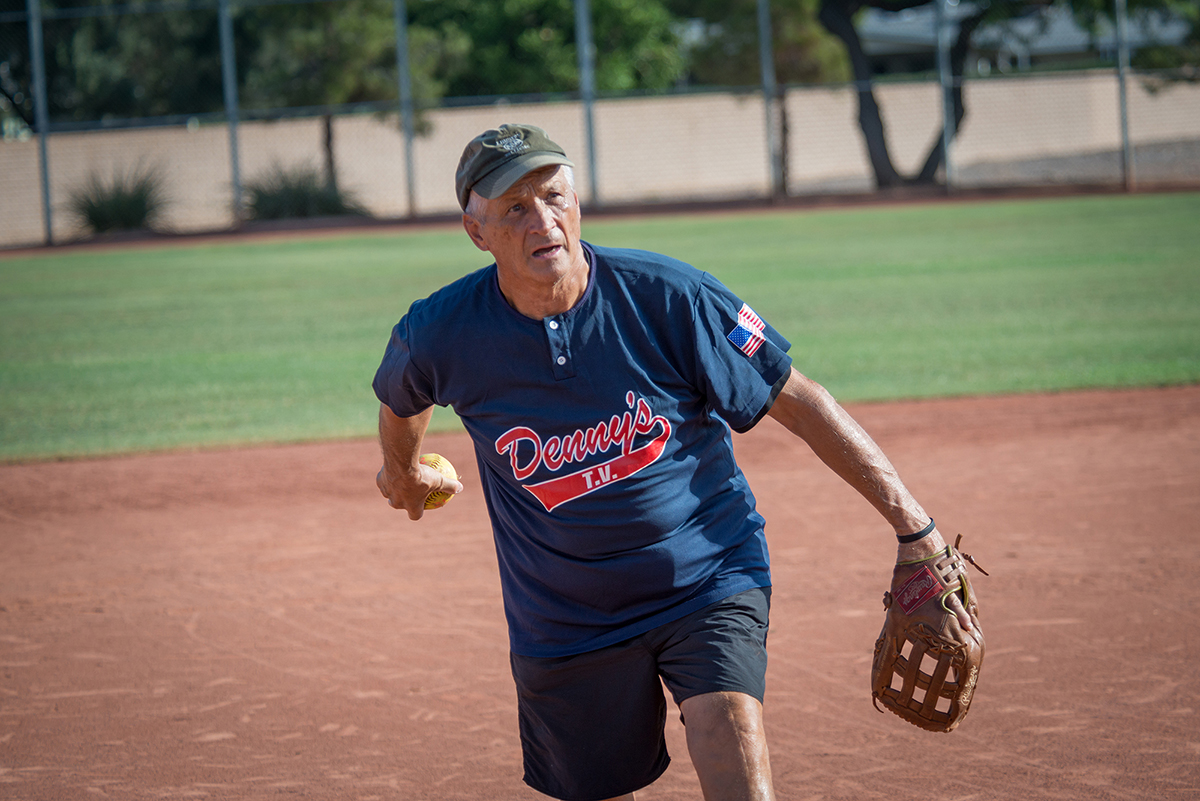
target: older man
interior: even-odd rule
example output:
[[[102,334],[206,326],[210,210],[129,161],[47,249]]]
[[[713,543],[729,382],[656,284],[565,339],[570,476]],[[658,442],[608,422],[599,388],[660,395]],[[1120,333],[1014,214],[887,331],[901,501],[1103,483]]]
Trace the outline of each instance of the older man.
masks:
[[[392,506],[418,521],[430,492],[463,488],[417,461],[433,405],[453,406],[473,440],[499,561],[527,784],[550,796],[575,801],[627,798],[666,770],[664,682],[681,709],[690,754],[707,801],[774,798],[763,720],[770,576],[763,517],[733,456],[731,430],[747,431],[768,414],[806,441],[824,462],[872,503],[900,537],[899,559],[923,558],[946,548],[941,536],[879,448],[824,389],[792,368],[787,341],[714,278],[680,262],[652,253],[592,246],[581,239],[581,214],[564,150],[532,125],[504,125],[467,144],[455,183],[467,236],[495,261],[414,304],[396,327],[375,379],[383,459],[377,485]],[[971,621],[959,604],[955,611],[968,629]]]

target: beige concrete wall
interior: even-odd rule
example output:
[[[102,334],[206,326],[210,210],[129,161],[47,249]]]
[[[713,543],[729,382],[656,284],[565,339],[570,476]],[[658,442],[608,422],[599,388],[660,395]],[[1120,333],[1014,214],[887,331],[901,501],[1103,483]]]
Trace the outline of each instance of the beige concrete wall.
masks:
[[[789,187],[794,192],[810,191],[812,187],[839,188],[867,190],[872,182],[870,167],[858,122],[858,99],[853,87],[796,89],[789,92],[786,100],[789,129]],[[932,83],[879,85],[875,92],[888,139],[889,152],[897,169],[905,175],[919,170],[939,129],[941,109],[939,88]]]
[[[765,128],[765,113],[761,96],[706,95],[708,94],[606,101],[596,106],[597,178],[603,201],[619,202],[759,196],[770,190]]]
[[[838,180],[850,175],[861,175],[865,181],[868,175],[869,167],[857,125],[857,99],[853,90],[845,87],[821,88],[792,90],[787,94],[786,107],[789,130],[789,176],[792,187]]]
[[[103,180],[143,167],[158,169],[164,177],[167,204],[161,224],[165,228],[182,231],[210,230],[231,224],[228,136],[225,126],[210,126],[191,132],[183,128],[91,132],[50,136],[47,146],[55,240],[62,241],[80,235],[84,230],[68,208],[71,193],[83,187],[94,173]],[[42,208],[37,139],[20,142],[0,141],[0,245],[41,242],[43,238]]]
[[[40,187],[38,143],[34,138],[26,141],[0,141],[0,246],[16,244],[42,242],[44,235]]]
[[[952,151],[956,166],[963,167],[978,163],[1090,154],[1120,147],[1118,86],[1111,73],[1099,72],[1057,76],[1020,77],[968,82],[965,93],[967,116]],[[787,98],[790,132],[790,175],[793,192],[813,186],[868,189],[872,178],[857,120],[857,100],[853,88],[792,89]],[[893,161],[904,175],[915,172],[940,134],[941,104],[939,88],[928,84],[882,85],[876,88]],[[1131,139],[1138,145],[1200,138],[1200,85],[1175,83],[1152,94],[1139,78],[1127,82]]]
[[[1129,81],[1129,110],[1131,136],[1136,141],[1170,141],[1200,137],[1200,83],[1177,83],[1159,87],[1152,92],[1142,80]]]
[[[759,196],[769,189],[763,105],[760,95],[698,94],[599,101],[595,109],[598,181],[601,200],[612,203]],[[956,165],[1092,153],[1120,146],[1117,85],[1109,72],[972,81],[967,86],[968,117],[953,151]],[[168,178],[169,205],[163,224],[177,231],[210,230],[232,224],[227,128],[217,125],[191,130],[175,128],[54,135],[49,143],[56,239],[63,240],[83,233],[67,211],[68,195],[94,172],[104,176],[142,164],[157,165]],[[582,114],[577,102],[531,105],[506,104],[429,112],[432,132],[414,145],[416,212],[423,214],[455,212],[453,177],[462,145],[480,131],[506,122],[525,121],[544,127],[577,160],[577,188],[584,199],[590,198]],[[857,98],[849,86],[793,89],[787,96],[790,190],[796,192],[871,188],[871,175],[857,121]],[[342,117],[335,121],[335,148],[340,184],[378,217],[400,217],[409,214],[403,140],[395,114]],[[914,172],[939,134],[940,92],[931,84],[881,84],[876,89],[894,161],[902,173]],[[0,142],[0,246],[41,242],[43,235],[36,140]],[[321,166],[323,130],[319,119],[245,123],[238,128],[241,176],[247,182],[275,164]],[[1151,93],[1138,78],[1129,81],[1131,134],[1136,144],[1200,138],[1200,86],[1180,83]]]
[[[998,154],[1013,159],[1091,152],[1119,147],[1120,139],[1117,85],[1111,76],[1066,76],[1030,79],[1010,79],[968,84],[965,95],[969,115],[964,121],[963,130],[954,147],[956,164],[982,160],[996,160]]]

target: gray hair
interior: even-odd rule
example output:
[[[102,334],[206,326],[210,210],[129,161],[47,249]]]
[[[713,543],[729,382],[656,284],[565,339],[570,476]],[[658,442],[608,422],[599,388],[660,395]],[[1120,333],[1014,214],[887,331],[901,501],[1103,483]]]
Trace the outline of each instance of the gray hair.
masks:
[[[465,214],[477,221],[482,222],[485,215],[485,205],[487,200],[472,190],[470,194],[467,206],[465,210]],[[562,164],[561,169],[572,191],[575,191],[575,182],[573,168]]]

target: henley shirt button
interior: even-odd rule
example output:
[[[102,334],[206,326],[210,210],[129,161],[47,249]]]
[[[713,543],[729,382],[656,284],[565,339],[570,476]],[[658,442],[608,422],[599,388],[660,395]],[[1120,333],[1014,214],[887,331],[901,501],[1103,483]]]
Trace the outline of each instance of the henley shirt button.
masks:
[[[549,327],[553,330],[557,330],[559,326],[558,322],[553,320],[549,322]]]
[[[559,366],[564,365],[566,362],[566,358],[563,356],[559,356],[556,361]]]

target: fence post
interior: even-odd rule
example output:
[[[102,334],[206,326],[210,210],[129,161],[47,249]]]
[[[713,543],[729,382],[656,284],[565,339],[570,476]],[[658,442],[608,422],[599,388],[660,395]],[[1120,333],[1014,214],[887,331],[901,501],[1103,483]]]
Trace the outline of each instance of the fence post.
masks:
[[[28,33],[33,64],[33,85],[35,100],[35,122],[39,137],[40,173],[45,245],[53,245],[53,225],[47,142],[49,133],[48,110],[48,96],[46,80],[42,21],[40,0],[26,0],[28,23]]]
[[[762,87],[766,121],[766,134],[772,198],[778,198],[786,193],[786,187],[782,185],[781,172],[781,157],[777,134],[774,109],[776,100],[776,76],[774,63],[769,0],[757,0],[757,16]]]
[[[238,145],[238,106],[237,75],[229,0],[220,0],[218,10],[224,98],[229,138],[232,190],[233,194],[232,207],[235,226],[240,224],[242,216],[242,188],[240,176]]]
[[[1127,29],[1127,15],[1126,0],[1116,0],[1115,7],[1117,47],[1118,52],[1117,67],[1120,125],[1122,144],[1122,175],[1126,191],[1134,191],[1136,187],[1136,180],[1133,149],[1129,134],[1126,77],[1129,66],[1129,53]]]
[[[595,50],[591,28],[591,14],[589,0],[574,0],[576,31],[577,58],[580,75],[580,91],[583,110],[588,165],[589,187],[589,203],[594,207],[600,206],[600,195],[598,185],[594,122],[595,80]]]
[[[406,0],[394,0],[395,29],[401,121],[405,144],[405,163],[407,190],[408,216],[413,217],[417,214],[415,183],[414,160],[415,121],[408,47],[407,14]]]
[[[950,54],[950,39],[951,23],[949,15],[950,0],[936,0],[937,48],[937,60],[942,99],[943,124],[942,129],[942,151],[945,176],[946,192],[952,191],[954,184],[954,172],[951,154],[951,147],[955,132],[954,88]]]

